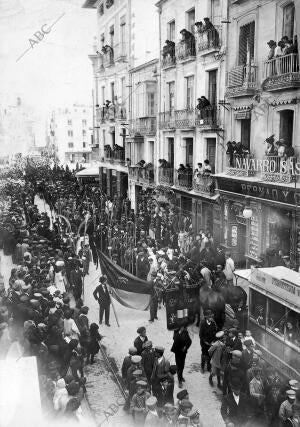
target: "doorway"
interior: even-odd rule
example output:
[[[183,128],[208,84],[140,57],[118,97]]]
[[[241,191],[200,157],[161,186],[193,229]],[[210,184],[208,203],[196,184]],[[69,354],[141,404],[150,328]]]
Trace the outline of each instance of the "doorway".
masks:
[[[285,143],[289,146],[292,146],[293,140],[293,133],[294,115],[294,111],[292,110],[283,110],[279,112],[280,116],[279,135],[279,139],[284,139]]]
[[[216,138],[207,138],[207,159],[209,160],[212,172],[213,175],[215,172],[216,153]]]
[[[251,119],[244,119],[242,120],[241,121],[241,141],[245,149],[249,150],[250,153],[250,144],[251,126]]]
[[[186,165],[190,165],[190,167],[193,167],[193,138],[186,138]]]
[[[170,166],[170,168],[174,169],[174,138],[168,138],[168,162]]]

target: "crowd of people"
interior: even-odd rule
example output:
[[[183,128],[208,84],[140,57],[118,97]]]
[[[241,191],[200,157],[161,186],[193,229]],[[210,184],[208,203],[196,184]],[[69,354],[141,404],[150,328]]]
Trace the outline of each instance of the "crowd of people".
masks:
[[[171,208],[159,206],[148,196],[140,201],[137,214],[132,210],[129,201],[111,200],[98,189],[79,185],[71,172],[58,168],[44,170],[43,180],[26,179],[21,188],[8,187],[2,198],[0,225],[0,242],[6,255],[12,255],[14,266],[8,283],[0,289],[1,307],[0,311],[1,359],[12,354],[16,357],[35,356],[37,360],[42,406],[45,416],[68,423],[80,422],[82,416],[81,403],[86,391],[84,365],[95,363],[95,356],[100,350],[102,336],[96,323],[90,324],[88,317],[89,308],[82,303],[83,279],[89,274],[89,266],[92,261],[98,266],[98,249],[109,255],[117,262],[142,279],[154,282],[150,306],[150,323],[157,319],[157,310],[163,299],[164,287],[170,272],[175,272],[181,279],[198,281],[216,290],[233,285],[234,259],[215,244],[210,231],[194,233],[188,217],[180,217]],[[247,420],[259,423],[253,425],[284,425],[291,420],[299,423],[299,407],[300,399],[297,382],[293,380],[287,383],[280,379],[275,369],[266,367],[249,331],[244,335],[236,328],[223,328],[216,324],[211,311],[207,309],[200,324],[201,370],[209,370],[209,384],[214,387],[214,376],[224,396],[220,412],[227,426],[239,427]],[[192,341],[184,319],[174,331],[172,351],[176,362],[172,366],[164,356],[164,348],[152,345],[143,326],[137,330],[138,335],[123,362],[122,377],[129,394],[124,408],[132,414],[136,425],[154,426],[175,425],[200,426],[204,421],[189,399],[188,391],[183,388],[185,359]],[[100,305],[99,324],[104,319],[108,327],[110,299],[106,278],[103,274],[93,295]],[[36,194],[42,195],[51,208],[51,216],[39,211],[34,203]],[[180,391],[174,400],[174,387],[176,374]]]

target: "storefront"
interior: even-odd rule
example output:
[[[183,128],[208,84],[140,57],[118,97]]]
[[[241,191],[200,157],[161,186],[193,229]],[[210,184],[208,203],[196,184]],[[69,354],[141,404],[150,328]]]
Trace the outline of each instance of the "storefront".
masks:
[[[249,328],[256,341],[257,345],[263,354],[263,358],[282,373],[285,377],[300,379],[300,274],[293,271],[285,267],[280,266],[271,268],[252,268],[249,280]]]
[[[248,182],[238,179],[232,179],[218,176],[218,186],[220,194],[220,201],[222,208],[222,225],[223,235],[222,243],[225,248],[231,251],[236,263],[242,268],[253,265],[257,265],[269,267],[282,264],[284,258],[294,266],[300,265],[300,215],[298,195],[294,187],[276,186],[264,183]],[[246,204],[244,196],[247,196],[252,215],[248,218],[244,218],[243,212]]]
[[[80,183],[85,184],[90,184],[99,185],[100,181],[99,172],[99,168],[97,167],[92,167],[94,168],[90,168],[84,169],[76,174],[76,177]]]

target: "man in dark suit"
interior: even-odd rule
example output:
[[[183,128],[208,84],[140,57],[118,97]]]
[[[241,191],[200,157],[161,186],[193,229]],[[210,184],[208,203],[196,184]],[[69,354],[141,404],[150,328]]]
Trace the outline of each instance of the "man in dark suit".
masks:
[[[247,372],[248,369],[251,368],[253,360],[253,348],[254,350],[253,341],[250,339],[245,339],[244,344],[246,348],[246,349],[242,351],[241,366],[244,371]]]
[[[98,301],[99,305],[99,323],[102,324],[103,314],[105,314],[105,325],[110,326],[109,322],[110,308],[111,300],[107,285],[107,277],[108,276],[104,275],[99,278],[100,285],[96,288],[93,293],[94,298]]]
[[[217,331],[217,327],[215,322],[213,319],[212,311],[208,309],[204,311],[204,320],[201,320],[199,333],[201,349],[202,349],[201,364],[201,369],[204,373],[205,364],[207,363],[207,370],[209,371],[211,370],[210,357],[208,353],[208,350],[215,339],[215,335]]]
[[[241,392],[241,385],[240,381],[236,378],[234,378],[231,384],[232,391],[226,396],[223,399],[221,407],[221,414],[226,426],[242,427],[244,425],[249,421],[250,415],[248,401],[249,400],[245,394]]]
[[[172,404],[174,400],[173,397],[173,390],[172,383],[169,381],[168,376],[164,376],[166,377],[162,377],[160,381],[160,385],[157,389],[157,405],[159,408],[163,408],[165,404],[170,403]]]

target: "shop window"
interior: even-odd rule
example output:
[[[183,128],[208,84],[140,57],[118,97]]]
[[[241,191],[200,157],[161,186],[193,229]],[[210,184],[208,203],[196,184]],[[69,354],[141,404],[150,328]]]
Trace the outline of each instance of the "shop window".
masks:
[[[285,331],[285,340],[289,342],[296,345],[298,347],[300,347],[300,314],[292,310],[289,310],[287,316],[287,321]]]
[[[253,21],[249,23],[240,27],[239,40],[239,65],[245,65],[250,62],[254,59],[254,54],[255,32],[255,21]]]
[[[250,314],[251,316],[257,324],[263,327],[267,326],[266,325],[266,308],[267,300],[266,296],[265,296],[258,292],[251,289],[250,292]]]
[[[268,310],[267,327],[280,336],[284,337],[285,321],[285,306],[271,299],[268,299]]]

